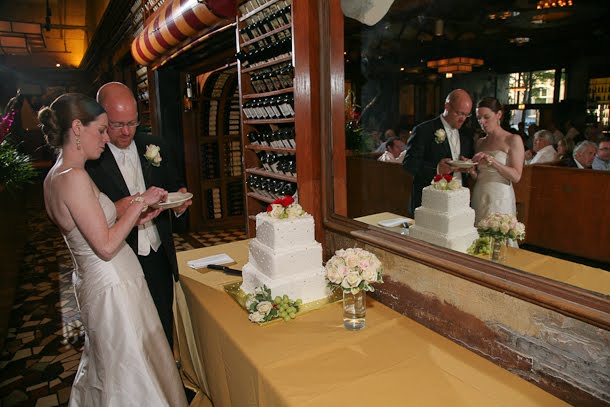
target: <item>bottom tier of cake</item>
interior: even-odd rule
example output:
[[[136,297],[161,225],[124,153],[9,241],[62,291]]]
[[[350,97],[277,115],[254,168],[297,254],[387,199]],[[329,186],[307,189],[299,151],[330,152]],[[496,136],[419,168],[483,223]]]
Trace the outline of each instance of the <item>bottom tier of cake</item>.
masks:
[[[241,288],[247,295],[253,293],[256,287],[267,286],[271,291],[272,297],[287,295],[290,298],[295,300],[300,298],[304,303],[313,302],[328,297],[330,293],[325,276],[325,271],[323,266],[316,270],[310,270],[296,274],[281,278],[270,279],[251,264],[247,263],[242,270],[243,281]]]
[[[409,236],[421,240],[440,246],[461,252],[465,252],[472,243],[479,237],[476,228],[472,227],[458,233],[452,234],[450,235],[441,233],[415,225],[409,228]]]

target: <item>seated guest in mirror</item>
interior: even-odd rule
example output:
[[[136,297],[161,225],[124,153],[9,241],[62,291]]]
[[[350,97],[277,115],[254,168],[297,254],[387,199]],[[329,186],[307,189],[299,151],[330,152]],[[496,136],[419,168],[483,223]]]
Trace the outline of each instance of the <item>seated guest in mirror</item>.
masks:
[[[380,161],[395,163],[402,163],[404,159],[406,151],[403,148],[404,144],[399,138],[395,137],[390,137],[386,142],[386,151],[377,159]]]
[[[554,135],[548,130],[543,129],[536,132],[534,136],[533,146],[532,150],[525,151],[525,165],[542,164],[552,162],[556,160],[556,155],[557,153],[553,146]]]
[[[603,139],[599,144],[596,157],[594,159],[592,165],[592,169],[597,170],[601,170],[610,171],[610,139]]]
[[[161,210],[148,208],[167,198],[167,191],[155,186],[131,196],[121,215],[117,220],[115,205],[104,193],[100,192],[85,170],[85,162],[99,157],[109,139],[107,132],[108,118],[102,107],[93,99],[82,94],[68,93],[59,97],[48,107],[42,108],[38,115],[43,132],[49,143],[60,151],[57,160],[46,177],[43,185],[45,206],[50,219],[59,227],[74,261],[73,282],[81,319],[85,328],[85,344],[69,401],[69,406],[148,405],[186,406],[186,398],[179,374],[139,263],[134,253],[124,240],[134,226],[147,223],[159,214]]]
[[[572,157],[569,157],[560,162],[560,165],[568,167],[578,168],[583,169],[591,169],[592,164],[597,152],[597,146],[595,143],[588,141],[583,141],[576,146],[573,152]]]
[[[555,161],[561,161],[567,158],[567,157],[571,157],[574,149],[575,144],[572,140],[568,138],[564,138],[558,142],[557,147],[557,152],[555,157]]]
[[[477,103],[476,113],[478,121],[486,135],[477,142],[473,159],[478,165],[470,169],[470,174],[475,181],[471,201],[471,205],[475,211],[475,224],[490,214],[495,213],[502,213],[516,215],[516,207],[515,196],[512,184],[519,182],[522,173],[524,158],[524,149],[522,141],[519,135],[513,134],[503,129],[500,124],[503,113],[502,106],[494,97],[485,97]]]
[[[177,191],[186,192],[184,185],[179,177],[171,159],[172,155],[163,138],[136,131],[139,124],[136,99],[129,88],[120,82],[112,82],[104,85],[98,90],[97,99],[108,114],[108,133],[110,141],[98,160],[88,163],[87,170],[99,189],[107,195],[116,205],[119,218],[132,195],[142,192],[151,186],[156,186],[172,192]],[[180,216],[191,204],[190,199],[178,207],[165,211],[152,221],[133,229],[127,238],[127,242],[137,254],[169,343],[173,349],[173,305],[174,281],[178,281],[178,269],[175,248],[172,234],[171,215]]]
[[[386,150],[387,141],[391,138],[395,138],[396,134],[395,132],[391,127],[384,132],[382,137],[381,138],[382,141],[375,151],[376,152],[385,152]]]
[[[472,101],[468,93],[460,88],[449,93],[445,101],[443,113],[439,116],[416,126],[407,144],[406,154],[403,163],[403,168],[413,176],[413,183],[409,208],[411,215],[421,204],[422,192],[423,188],[429,185],[436,174],[452,174],[465,185],[466,170],[451,166],[448,162],[452,160],[458,160],[473,156],[473,138],[472,131],[463,125],[471,115]]]

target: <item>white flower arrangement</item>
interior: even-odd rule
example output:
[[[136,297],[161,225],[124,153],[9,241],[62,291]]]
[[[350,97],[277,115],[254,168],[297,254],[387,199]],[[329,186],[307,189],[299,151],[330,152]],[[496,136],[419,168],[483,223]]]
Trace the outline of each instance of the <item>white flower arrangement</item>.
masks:
[[[435,138],[435,142],[438,144],[440,144],[444,142],[446,138],[446,133],[444,129],[437,129],[434,133]]]
[[[161,156],[160,155],[160,147],[156,145],[150,144],[146,146],[146,151],[144,155],[144,156],[151,164],[152,165],[156,167],[159,167],[162,160]]]
[[[513,240],[521,240],[525,238],[525,228],[524,224],[518,221],[515,216],[509,214],[493,213],[481,220],[477,225],[480,236],[488,236],[500,240],[512,239]]]
[[[304,216],[306,213],[300,205],[294,201],[294,199],[290,196],[287,196],[274,200],[267,208],[267,214],[271,217],[279,219],[292,219]]]
[[[373,283],[383,283],[382,275],[383,267],[378,258],[373,254],[365,250],[358,248],[351,248],[336,251],[334,256],[325,265],[326,277],[330,285],[334,288],[340,287],[345,291],[356,295],[360,290],[367,291],[374,291]]]
[[[432,187],[438,190],[452,190],[454,191],[460,189],[462,185],[460,181],[452,176],[453,175],[447,174],[443,175],[437,174],[433,179],[431,183]]]

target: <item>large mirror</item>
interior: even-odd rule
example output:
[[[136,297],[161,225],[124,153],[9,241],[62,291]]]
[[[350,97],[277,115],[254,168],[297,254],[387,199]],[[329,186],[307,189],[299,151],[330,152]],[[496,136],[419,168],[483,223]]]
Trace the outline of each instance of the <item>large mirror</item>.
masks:
[[[527,159],[532,149],[535,156],[544,146],[536,146],[534,134],[541,129],[549,130],[554,137],[549,143],[556,152],[559,139],[566,138],[578,142],[588,139],[598,145],[608,136],[610,65],[603,44],[610,40],[608,27],[609,7],[603,2],[577,0],[573,2],[471,1],[462,2],[401,0],[372,2],[343,0],[343,36],[344,128],[333,121],[333,168],[337,176],[334,185],[333,212],[408,241],[415,235],[428,243],[451,247],[445,240],[450,221],[445,219],[426,219],[425,210],[415,216],[413,208],[422,206],[421,201],[410,207],[418,182],[406,160],[415,159],[417,147],[413,141],[413,129],[430,119],[440,124],[420,132],[431,144],[420,148],[427,151],[445,142],[447,124],[459,127],[471,138],[466,142],[460,134],[461,146],[473,145],[466,158],[474,157],[477,139],[486,137],[485,114],[493,113],[501,128],[520,137]],[[511,193],[503,197],[526,228],[526,240],[506,250],[502,265],[528,273],[559,281],[606,296],[610,295],[610,235],[607,230],[609,220],[610,172],[565,167],[569,153],[562,156],[560,150],[551,162],[522,166],[519,182],[502,181]],[[501,116],[488,106],[477,113],[476,104],[486,96],[495,97],[503,106]],[[463,105],[457,97],[446,103],[446,97],[455,89],[465,89],[473,102]],[[464,185],[472,192],[483,169],[481,165],[473,176],[464,176]],[[480,259],[490,259],[485,250],[472,247]],[[413,223],[426,229],[423,233],[414,233]],[[460,160],[448,144],[448,157]],[[470,242],[455,248],[464,253]],[[505,165],[507,157],[491,157]]]

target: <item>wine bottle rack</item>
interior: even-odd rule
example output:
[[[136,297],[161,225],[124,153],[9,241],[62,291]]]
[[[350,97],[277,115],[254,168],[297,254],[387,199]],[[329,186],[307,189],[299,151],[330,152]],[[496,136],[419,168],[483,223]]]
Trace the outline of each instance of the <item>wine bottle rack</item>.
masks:
[[[237,70],[234,64],[212,72],[208,72],[196,77],[197,88],[194,107],[197,116],[195,120],[198,132],[200,171],[199,177],[201,185],[201,212],[202,218],[199,227],[233,227],[243,225],[245,213],[245,195],[243,187],[243,147],[240,132],[240,109]]]
[[[290,195],[298,199],[298,180],[296,171],[297,149],[297,135],[295,131],[294,88],[294,64],[292,42],[294,27],[292,20],[291,0],[251,0],[243,2],[238,8],[241,15],[238,19],[238,67],[241,79],[240,83],[242,132],[245,172],[247,214],[250,220],[248,230],[249,236],[254,236],[255,228],[252,220],[255,215],[280,196]]]

